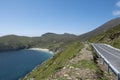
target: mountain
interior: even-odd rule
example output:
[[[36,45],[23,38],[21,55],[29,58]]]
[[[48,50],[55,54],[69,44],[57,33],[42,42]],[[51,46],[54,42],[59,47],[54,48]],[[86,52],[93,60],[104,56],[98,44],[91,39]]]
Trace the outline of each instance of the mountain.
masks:
[[[23,80],[31,79],[40,80],[40,79],[43,80],[51,80],[56,77],[58,79],[62,80],[66,79],[70,79],[71,74],[70,73],[74,72],[73,70],[77,71],[79,70],[81,71],[81,75],[79,73],[78,75],[80,76],[76,78],[78,79],[86,79],[86,76],[89,76],[87,75],[86,74],[85,78],[81,78],[82,73],[87,69],[87,73],[89,73],[89,69],[89,68],[86,68],[85,67],[86,63],[87,64],[89,67],[93,65],[91,63],[89,66],[88,64],[91,62],[85,63],[88,62],[85,60],[89,58],[88,54],[86,55],[82,55],[85,54],[87,49],[89,50],[92,57],[92,61],[94,66],[93,69],[91,67],[90,70],[95,71],[92,73],[98,74],[96,75],[90,75],[90,77],[93,76],[95,77],[96,76],[96,79],[94,80],[110,80],[107,78],[108,76],[105,71],[103,71],[97,64],[96,66],[94,62],[93,61],[94,60],[96,59],[94,57],[97,55],[93,52],[92,51],[92,48],[86,43],[84,43],[86,40],[90,42],[97,43],[105,43],[110,44],[116,47],[119,47],[120,49],[120,18],[116,18],[116,19],[111,20],[94,30],[82,35],[78,36],[73,35],[69,34],[62,34],[62,35],[51,33],[47,33],[43,35],[39,38],[38,37],[38,41],[41,41],[40,44],[41,47],[41,42],[43,42],[43,46],[45,45],[49,46],[49,48],[54,46],[59,45],[59,47],[61,47],[61,43],[60,45],[61,41],[62,43],[67,45],[65,49],[61,52],[57,54],[55,54],[52,58],[41,65],[39,66],[24,78]],[[78,72],[72,74],[76,77],[77,73]],[[67,44],[68,41],[68,43],[75,42],[70,45]],[[74,64],[72,65],[70,64],[73,64],[68,62],[74,61],[73,62]],[[63,76],[59,78],[60,74],[61,76],[63,73]],[[81,40],[85,40],[82,42],[81,44]],[[82,66],[83,67],[86,69],[83,70]],[[78,61],[80,63],[77,63],[75,62]],[[85,47],[86,49],[84,53],[84,51]],[[77,55],[80,53],[80,54],[78,57]],[[82,58],[87,57],[84,59]],[[82,52],[82,53],[80,52],[81,50]],[[93,79],[94,78],[90,79],[93,80]],[[80,41],[80,42],[76,42],[79,41]],[[85,46],[87,45],[88,47]],[[76,59],[78,58],[79,60]],[[76,66],[75,63],[77,64]],[[71,72],[66,72],[69,71]],[[64,47],[63,45],[62,47]],[[91,60],[87,60],[89,61]],[[80,67],[81,65],[82,67]],[[71,67],[71,71],[70,69]],[[90,74],[92,74],[91,72]],[[74,60],[75,58],[75,61]],[[80,61],[81,60],[83,61]],[[77,66],[79,67],[76,67]]]
[[[23,36],[9,35],[1,37],[0,38],[0,51],[5,51],[12,50],[16,50],[28,48],[30,47],[32,42],[33,42],[32,38]]]
[[[90,38],[91,37],[95,36],[108,30],[109,29],[114,27],[120,24],[120,18],[116,18],[114,19],[113,19],[105,23],[99,27],[87,33],[80,35],[79,38],[81,40],[86,40]]]
[[[70,43],[74,41],[77,37],[76,35],[66,33],[62,34],[49,33],[45,33],[47,34],[44,34],[40,37],[29,37],[21,36],[13,35],[9,35],[1,37],[0,38],[0,51],[16,50],[28,48],[32,47],[36,47],[47,48],[51,50],[56,52],[56,51],[60,49],[65,45]]]
[[[42,42],[53,42],[64,41],[68,40],[66,41],[71,40],[72,40],[78,37],[75,35],[66,33],[62,34],[48,33],[46,33],[44,34],[40,37],[38,37],[38,40]],[[36,37],[36,39],[37,39],[37,38]]]
[[[67,33],[61,34],[50,33],[46,33],[44,34],[40,37],[34,37],[35,41],[34,47],[38,47],[47,48],[53,51],[55,50],[56,53],[56,49],[57,50],[63,47],[63,46],[75,41],[78,37],[76,35]]]
[[[94,42],[99,43],[103,43],[110,44],[115,47],[118,48],[120,48],[120,24],[116,26],[115,26],[112,28],[100,34],[95,36],[90,39],[90,42],[93,42],[96,43]]]
[[[0,51],[13,50],[26,49],[24,48],[36,47],[47,48],[55,52],[60,51],[66,46],[64,45],[67,45],[73,42],[79,41],[83,41],[91,39],[90,38],[103,33],[110,29],[112,29],[116,26],[120,24],[120,18],[117,18],[113,19],[107,22],[101,26],[92,31],[89,32],[79,36],[77,36],[73,34],[66,33],[62,34],[48,33],[46,33],[39,37],[29,37],[21,36],[13,35],[9,35],[1,37],[0,38]]]

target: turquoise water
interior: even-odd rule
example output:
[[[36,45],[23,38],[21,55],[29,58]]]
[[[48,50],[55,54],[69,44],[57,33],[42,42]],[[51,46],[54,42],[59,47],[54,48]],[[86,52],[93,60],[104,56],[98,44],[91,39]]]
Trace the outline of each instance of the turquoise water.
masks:
[[[40,64],[44,61],[48,59],[52,56],[50,53],[42,52],[43,51],[29,50],[21,50],[17,51],[3,52],[0,53],[0,80],[17,80],[22,77],[26,75],[28,73],[36,66],[39,64]]]

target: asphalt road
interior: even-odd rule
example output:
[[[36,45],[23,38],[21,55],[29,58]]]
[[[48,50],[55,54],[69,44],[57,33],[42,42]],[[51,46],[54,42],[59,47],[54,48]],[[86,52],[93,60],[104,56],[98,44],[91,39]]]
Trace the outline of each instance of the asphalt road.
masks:
[[[93,45],[102,56],[105,56],[103,57],[107,59],[105,60],[109,60],[108,61],[118,72],[120,72],[120,50],[118,50],[110,46],[103,44],[93,44]]]

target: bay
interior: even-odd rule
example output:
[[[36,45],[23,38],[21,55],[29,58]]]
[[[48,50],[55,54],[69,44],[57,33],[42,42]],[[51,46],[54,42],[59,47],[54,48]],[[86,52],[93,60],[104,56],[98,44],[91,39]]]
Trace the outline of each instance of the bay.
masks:
[[[17,80],[22,77],[23,77],[38,65],[40,64],[51,57],[52,57],[52,54],[46,52],[34,50],[24,49],[26,50],[12,51],[4,52],[0,52],[0,80]]]

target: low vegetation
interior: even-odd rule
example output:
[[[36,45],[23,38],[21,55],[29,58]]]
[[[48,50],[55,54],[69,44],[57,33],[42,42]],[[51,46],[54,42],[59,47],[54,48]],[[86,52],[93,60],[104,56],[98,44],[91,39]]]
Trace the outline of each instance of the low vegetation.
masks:
[[[26,77],[22,80],[28,80],[26,79],[34,78],[36,80],[40,80],[45,79],[54,73],[54,72],[59,70],[65,66],[65,64],[67,64],[69,60],[79,53],[82,48],[83,48],[83,44],[78,42],[76,43],[74,43],[68,46],[66,46],[66,49],[64,51],[57,54],[53,56],[54,57],[49,60],[45,62],[30,73],[26,76],[28,77]]]
[[[55,73],[50,76],[46,79],[44,80],[88,80],[86,79],[93,80],[102,80],[103,78],[103,77],[100,72],[100,70],[98,66],[96,65],[98,64],[95,64],[93,59],[92,52],[90,48],[88,44],[84,44],[84,46],[79,53],[70,59],[64,66],[65,67],[58,69],[60,70],[55,71]],[[99,75],[101,75],[101,76],[100,78]],[[89,47],[89,50],[86,49],[88,49]]]
[[[0,37],[0,51],[5,51],[16,50],[23,49],[31,47],[33,42],[32,38],[28,37],[20,36],[13,35],[10,35],[6,36]]]
[[[40,37],[27,37],[23,36],[9,35],[1,37],[0,38],[0,51],[4,51],[15,50],[23,49],[33,47],[47,48],[54,52],[62,50],[63,46],[75,41],[77,37],[76,35],[70,34],[64,33],[66,34],[57,34],[51,33],[47,33],[45,34],[44,34]]]
[[[47,34],[44,34],[40,37],[34,37],[35,41],[34,45],[32,46],[35,47],[47,48],[54,52],[56,52],[62,50],[65,45],[69,45],[68,44],[73,42],[76,41],[77,37],[76,35],[66,33],[62,34],[49,33],[45,33]]]
[[[79,39],[84,41],[87,40],[92,37],[97,36],[97,35],[102,33],[120,24],[120,18],[117,18],[113,19],[107,22],[95,29],[91,31],[86,33],[79,36]]]
[[[79,64],[74,64],[73,66],[75,67],[82,68],[95,69],[96,67],[97,66],[93,65],[95,63],[91,60],[82,60],[77,63]]]
[[[110,79],[106,76],[110,76],[107,73],[100,68],[94,59],[97,55],[94,55],[96,54],[92,52],[92,48],[90,46],[84,47],[86,46],[81,43],[77,42],[77,43],[72,44],[66,47],[66,48],[63,52],[59,53],[54,56],[49,60],[40,65],[36,68],[23,79],[24,80],[31,80],[29,79],[38,80],[88,80],[86,79],[93,80],[108,80]]]
[[[104,43],[109,44],[117,48],[120,48],[120,25],[118,25],[110,29],[109,30],[102,33],[96,36],[91,38],[90,41],[91,42],[92,42],[96,43],[94,42],[99,43]]]

